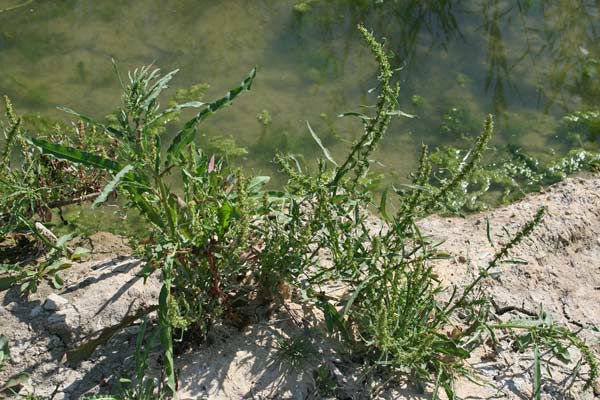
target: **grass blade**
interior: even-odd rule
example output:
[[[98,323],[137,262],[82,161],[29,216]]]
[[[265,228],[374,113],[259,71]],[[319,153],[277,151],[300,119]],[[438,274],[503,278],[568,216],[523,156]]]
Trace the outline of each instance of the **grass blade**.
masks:
[[[388,187],[386,187],[383,191],[381,197],[379,209],[380,214],[383,218],[385,221],[389,222],[392,220],[387,212],[387,201]]]

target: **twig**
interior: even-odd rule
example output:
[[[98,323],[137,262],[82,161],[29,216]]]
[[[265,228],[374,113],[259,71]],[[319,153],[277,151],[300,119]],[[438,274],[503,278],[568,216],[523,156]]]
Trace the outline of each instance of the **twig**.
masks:
[[[34,0],[28,0],[24,2],[24,3],[8,7],[4,8],[5,9],[0,9],[0,13],[11,11],[24,7],[25,7],[30,4],[33,3]]]
[[[538,316],[538,314],[530,310],[526,309],[522,307],[514,306],[509,306],[499,307],[495,300],[492,298],[490,298],[490,302],[492,305],[494,309],[495,314],[498,315],[502,315],[509,312],[513,311],[517,311],[521,313],[529,316],[534,317]]]
[[[96,193],[91,193],[74,198],[59,200],[55,202],[48,204],[48,208],[58,208],[87,201],[95,200],[96,198],[100,196],[101,192],[94,192]]]

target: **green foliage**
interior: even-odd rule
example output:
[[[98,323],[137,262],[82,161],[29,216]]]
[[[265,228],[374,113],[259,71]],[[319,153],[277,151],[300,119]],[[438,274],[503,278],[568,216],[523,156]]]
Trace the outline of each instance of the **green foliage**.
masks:
[[[326,364],[321,364],[314,372],[313,376],[315,380],[315,384],[319,394],[323,396],[333,396],[335,393],[338,387],[337,381]]]
[[[148,323],[144,319],[137,337],[134,356],[136,365],[135,375],[134,379],[124,378],[119,379],[119,389],[120,395],[118,398],[124,400],[142,400],[161,399],[166,398],[166,392],[162,386],[160,380],[148,377],[149,367],[148,362],[149,356],[153,348],[158,342],[158,331],[147,336],[147,329]]]
[[[437,207],[438,211],[454,213],[464,211],[475,211],[485,209],[489,204],[510,202],[520,199],[527,193],[539,190],[545,186],[555,183],[576,172],[597,170],[600,166],[600,154],[580,149],[572,149],[564,156],[550,162],[544,163],[513,146],[509,146],[507,152],[509,156],[488,164],[477,166],[463,183],[447,193],[442,204]],[[452,147],[441,147],[431,154],[430,159],[434,173],[429,181],[422,185],[429,191],[438,186],[446,183],[457,173],[469,150]]]
[[[412,177],[412,184],[397,192],[399,205],[397,214],[387,212],[387,190],[379,204],[375,204],[371,191],[373,175],[369,171],[371,154],[385,133],[390,116],[405,114],[395,109],[398,87],[391,84],[392,71],[382,48],[365,29],[360,32],[380,63],[379,80],[380,94],[372,116],[348,112],[363,121],[365,132],[352,146],[344,163],[336,162],[309,126],[309,130],[329,163],[321,159],[312,173],[293,156],[279,155],[277,161],[289,180],[285,193],[283,206],[275,210],[274,218],[265,225],[264,249],[260,254],[264,282],[276,288],[278,279],[294,283],[313,304],[322,310],[328,329],[349,344],[354,356],[361,355],[376,368],[392,374],[409,374],[418,381],[435,382],[434,398],[440,389],[453,399],[452,383],[457,376],[470,374],[466,362],[474,348],[482,343],[487,332],[494,329],[489,325],[491,305],[481,288],[481,283],[508,254],[511,249],[531,234],[542,218],[544,210],[540,210],[501,247],[486,267],[462,288],[441,285],[433,269],[435,259],[443,257],[436,249],[437,245],[421,234],[416,224],[417,218],[440,209],[456,211],[464,207],[465,201],[456,198],[473,179],[480,179],[481,161],[494,130],[491,115],[486,121],[482,132],[470,150],[462,155],[441,180],[433,180],[433,156],[423,147],[419,169]],[[331,298],[319,289],[331,282],[344,282],[348,294],[342,299]],[[369,220],[373,212],[382,222],[378,228],[370,227]],[[561,327],[561,340],[573,334]],[[584,357],[584,361],[595,371],[595,361]],[[541,328],[547,336],[552,328],[545,326]],[[589,355],[589,348],[581,340],[580,344]],[[594,371],[586,382],[594,380]]]
[[[471,140],[477,130],[476,128],[478,123],[476,122],[469,111],[463,107],[452,107],[442,116],[442,122],[440,127],[440,131],[443,136],[453,139],[460,139],[468,141],[472,141]]]
[[[0,153],[0,222],[0,239],[16,232],[32,233],[35,222],[50,222],[52,208],[59,208],[65,205],[76,202],[98,191],[103,182],[104,174],[98,171],[51,159],[43,155],[25,139],[32,131],[41,132],[49,139],[80,150],[91,150],[107,153],[95,130],[80,122],[75,128],[74,135],[67,132],[64,124],[37,117],[22,117],[17,116],[9,99],[4,97],[6,122],[0,126],[5,138],[4,147]]]
[[[388,212],[388,189],[377,204],[372,191],[379,178],[370,171],[373,154],[393,117],[413,117],[397,109],[399,88],[384,47],[362,25],[358,30],[377,61],[379,93],[372,114],[344,113],[361,120],[364,130],[341,161],[335,159],[309,124],[308,131],[325,156],[312,169],[294,155],[278,154],[275,160],[289,181],[280,193],[262,190],[269,177],[248,178],[229,164],[227,154],[213,154],[204,142],[201,149],[194,143],[199,124],[251,88],[256,70],[224,96],[210,103],[199,102],[195,92],[192,101],[172,104],[161,110],[157,100],[177,71],[164,74],[148,66],[132,71],[124,83],[120,108],[104,124],[65,108],[87,124],[115,151],[110,157],[101,152],[39,138],[29,138],[50,161],[84,166],[111,176],[96,204],[100,206],[110,192],[117,191],[128,197],[127,208],[137,210],[149,226],[138,251],[145,260],[144,276],[160,271],[162,282],[158,303],[158,336],[163,352],[164,378],[160,383],[146,378],[149,344],[142,350],[143,332],[136,347],[137,375],[127,395],[142,399],[157,394],[175,397],[177,383],[173,337],[202,338],[215,322],[225,322],[241,327],[248,321],[243,312],[245,304],[283,301],[290,286],[298,289],[305,299],[323,312],[326,327],[370,367],[390,375],[407,374],[419,382],[435,382],[434,398],[441,389],[453,399],[453,381],[460,375],[470,375],[465,361],[497,328],[521,333],[516,342],[522,349],[531,348],[541,363],[540,349],[554,348],[558,358],[566,353],[557,345],[578,347],[591,371],[586,384],[596,379],[598,366],[585,342],[565,328],[549,323],[492,325],[491,304],[481,287],[484,280],[542,220],[543,208],[499,247],[492,259],[464,286],[443,285],[434,271],[435,260],[444,257],[430,239],[422,235],[416,224],[417,218],[438,210],[457,211],[475,204],[471,193],[484,193],[492,180],[480,164],[493,133],[493,118],[487,117],[482,132],[468,152],[432,153],[423,145],[419,167],[404,190],[396,190],[398,212]],[[309,338],[280,338],[276,357],[299,369],[312,351]],[[167,145],[164,124],[174,122],[182,109],[198,108],[198,113],[182,125]],[[348,293],[341,299],[328,296],[323,287],[332,282],[344,284]],[[589,161],[587,156],[560,164],[560,171],[570,171]],[[324,370],[317,373],[324,391],[333,390]],[[19,121],[8,111],[7,138]],[[535,165],[526,157],[520,157],[531,171]],[[231,150],[232,143],[221,142],[221,151]],[[544,174],[556,173],[558,167],[546,167]],[[373,215],[380,218],[376,228],[370,223]],[[451,115],[448,128],[458,120]],[[182,185],[179,189],[172,188],[174,180]],[[533,338],[525,341],[522,331]]]
[[[295,12],[301,15],[302,14],[310,12],[312,9],[311,3],[315,1],[302,1],[297,3],[296,3],[293,8],[294,12]]]
[[[275,360],[286,365],[288,367],[295,372],[299,372],[303,370],[309,360],[316,358],[316,352],[311,342],[310,337],[302,335],[304,336],[288,337],[279,336],[277,340]]]
[[[135,375],[131,378],[120,378],[116,384],[118,395],[103,394],[86,397],[83,400],[152,400],[157,399],[159,400],[168,398],[169,391],[163,385],[159,378],[149,377],[149,356],[159,340],[160,331],[152,332],[148,332],[148,321],[144,318],[137,336],[134,355],[135,361]]]
[[[70,236],[57,238],[47,226],[52,221],[52,209],[61,210],[63,206],[95,198],[106,176],[103,172],[83,166],[77,166],[45,156],[31,145],[27,137],[33,131],[50,140],[73,146],[74,153],[89,149],[110,155],[94,128],[79,122],[70,135],[66,124],[37,116],[18,117],[8,97],[4,97],[6,119],[0,125],[5,140],[0,157],[0,290],[5,290],[14,285],[19,285],[22,293],[35,292],[42,281],[46,280],[56,288],[63,287],[59,272],[70,266],[70,261],[63,256],[73,253],[67,245]],[[79,258],[84,255],[80,248],[72,257]],[[35,260],[39,255],[45,255],[41,260]]]
[[[9,348],[8,339],[5,335],[0,335],[0,371],[2,367],[4,363],[4,362],[10,358],[10,353]]]
[[[218,154],[226,159],[231,159],[241,157],[247,155],[248,153],[247,149],[243,147],[238,146],[234,138],[230,136],[226,137],[219,135],[210,135],[206,137],[205,152],[210,154],[211,153]]]
[[[226,106],[243,91],[249,90],[255,74],[254,69],[241,84],[216,101],[209,103],[192,102],[172,105],[166,110],[159,110],[158,98],[176,72],[175,70],[161,77],[158,70],[145,67],[130,73],[128,83],[123,85],[124,93],[120,109],[116,113],[116,122],[110,126],[92,120],[69,110],[94,126],[98,127],[108,140],[116,143],[116,155],[110,159],[91,153],[37,139],[31,139],[46,155],[100,169],[114,176],[101,195],[99,204],[105,194],[116,189],[125,193],[129,200],[128,207],[137,209],[147,220],[151,227],[143,252],[146,262],[145,272],[149,274],[156,270],[162,271],[163,286],[159,301],[160,340],[165,356],[166,387],[174,394],[176,385],[172,343],[173,329],[185,331],[191,326],[196,335],[203,336],[210,325],[224,313],[234,318],[229,296],[237,283],[235,278],[249,268],[245,253],[248,248],[250,194],[247,189],[249,182],[240,172],[232,169],[221,159],[205,154],[192,143],[199,123],[220,109]],[[162,149],[162,131],[155,128],[181,109],[190,107],[200,108],[199,112],[177,132],[164,155]],[[183,185],[183,193],[177,193],[170,188],[168,176],[175,171]]]
[[[264,109],[262,111],[257,114],[257,120],[265,127],[269,126],[272,122],[272,118],[268,110]]]
[[[412,97],[411,95],[411,102],[413,106],[421,108],[426,106],[427,105],[427,101],[421,96],[417,95],[413,95]]]
[[[582,111],[571,113],[563,118],[564,123],[563,128],[567,133],[568,137],[579,145],[585,141],[600,141],[600,111],[596,110],[591,110],[589,111]]]
[[[514,347],[520,352],[530,348],[534,348],[534,397],[538,399],[541,392],[541,385],[543,381],[541,363],[545,362],[549,363],[555,360],[567,365],[573,361],[569,352],[569,347],[574,347],[578,349],[580,354],[580,359],[577,364],[586,363],[590,368],[589,376],[586,380],[584,390],[589,389],[598,378],[599,362],[587,344],[575,334],[564,327],[555,323],[547,312],[541,309],[538,316],[524,319],[514,319],[505,323],[488,325],[493,329],[508,329],[521,333],[515,338]],[[540,352],[545,353],[542,357]]]

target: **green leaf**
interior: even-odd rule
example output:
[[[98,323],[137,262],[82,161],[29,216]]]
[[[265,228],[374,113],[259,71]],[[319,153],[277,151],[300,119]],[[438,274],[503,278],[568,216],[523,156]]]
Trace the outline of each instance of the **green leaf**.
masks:
[[[312,136],[315,141],[319,146],[323,152],[325,157],[332,163],[336,166],[338,166],[338,165],[332,157],[328,150],[327,149],[322,143],[320,139],[317,135],[313,130],[308,121],[306,121],[307,126]]]
[[[8,277],[0,278],[0,291],[8,290],[10,288],[14,285],[19,281],[20,277],[16,276],[10,276]]]
[[[361,282],[356,288],[352,294],[348,299],[344,308],[343,312],[343,316],[347,316],[349,313],[351,307],[356,299],[360,293],[364,288],[374,277],[375,276],[368,278]]]
[[[228,228],[231,217],[233,211],[233,207],[232,206],[229,202],[225,202],[218,210],[219,228],[220,233],[224,232],[227,228]]]
[[[156,175],[160,175],[161,155],[162,143],[160,135],[156,135],[155,138],[155,145],[156,153],[154,163],[154,167],[155,173]]]
[[[18,266],[14,264],[0,264],[0,274],[4,274],[12,272],[16,272],[20,270]]]
[[[57,290],[62,288],[64,283],[64,282],[61,277],[57,275],[53,275],[51,281],[54,288],[57,289]]]
[[[571,357],[569,352],[567,348],[559,343],[556,343],[554,347],[552,349],[553,354],[562,362],[565,364],[567,364],[571,362]]]
[[[77,247],[73,252],[71,255],[71,260],[77,261],[89,256],[91,252],[87,249],[82,247]]]
[[[325,300],[319,300],[316,304],[324,313],[325,320],[328,331],[333,333],[336,329],[347,341],[351,341],[350,335],[347,328],[344,318],[330,302]]]
[[[63,258],[55,261],[47,267],[45,268],[45,272],[50,273],[55,273],[66,269],[71,267],[71,263],[67,260]]]
[[[67,242],[71,240],[72,239],[74,235],[72,233],[70,234],[63,235],[59,237],[56,243],[56,246],[61,247],[65,246]]]
[[[40,139],[31,138],[29,142],[41,148],[44,153],[53,155],[58,158],[73,162],[78,163],[117,173],[123,169],[120,164],[112,160],[107,159],[69,147],[50,143]],[[163,228],[164,224],[159,214],[147,200],[143,196],[143,190],[138,186],[128,185],[127,190],[140,210],[147,215],[150,220],[159,227]],[[144,181],[142,177],[129,172],[122,177],[129,181],[143,185]]]
[[[385,221],[391,221],[391,219],[388,214],[387,211],[387,199],[388,187],[386,187],[383,191],[381,197],[381,199],[379,209],[381,215]]]
[[[127,189],[129,193],[132,197],[134,202],[139,209],[144,214],[148,217],[150,221],[163,230],[165,227],[165,223],[161,217],[159,212],[143,195],[142,191],[137,188],[132,186],[128,186]]]
[[[179,132],[175,136],[167,151],[168,158],[173,158],[179,154],[185,146],[192,142],[196,133],[195,126],[202,121],[207,118],[221,108],[230,104],[238,95],[244,91],[249,91],[256,74],[256,68],[254,68],[246,79],[236,88],[231,90],[223,97],[209,104],[193,118],[187,122]]]
[[[159,296],[159,308],[158,312],[159,322],[160,341],[163,349],[164,363],[165,372],[167,379],[166,383],[174,398],[177,399],[176,389],[175,368],[174,364],[173,347],[171,327],[171,322],[168,314],[170,291],[170,280],[166,279],[161,289]]]
[[[162,91],[168,87],[168,84],[173,77],[179,70],[175,69],[165,75],[157,81],[154,84],[147,92],[145,98],[141,99],[141,105],[144,109],[148,109],[150,104],[154,103]],[[159,73],[157,68],[150,76],[151,79],[155,73]]]
[[[133,165],[129,164],[119,171],[109,183],[105,187],[100,195],[96,199],[92,205],[92,209],[96,208],[107,200],[109,195],[113,192],[121,181],[130,171],[134,169]]]
[[[248,185],[247,191],[251,194],[259,193],[263,186],[269,182],[271,178],[268,176],[254,176],[256,177],[252,178]]]
[[[489,218],[486,217],[486,233],[487,239],[490,244],[494,249],[495,247],[495,246],[491,237],[490,228],[490,223]]]
[[[12,376],[1,388],[0,386],[0,393],[6,392],[10,390],[8,389],[14,390],[26,383],[30,377],[29,373],[22,372]]]
[[[28,140],[34,145],[39,147],[43,153],[52,155],[57,158],[97,168],[114,172],[119,172],[122,168],[117,162],[86,152],[70,147],[51,143],[41,139],[31,138]]]
[[[356,117],[360,119],[365,123],[371,120],[372,118],[362,113],[358,112],[345,112],[343,113],[338,115],[338,117],[342,117],[351,116]]]
[[[519,259],[508,259],[500,261],[501,264],[516,264],[525,265],[529,264],[529,262],[525,260]]]
[[[525,334],[518,337],[517,338],[515,342],[520,352],[521,351],[522,351],[530,345],[533,341],[533,336],[529,332]]]
[[[140,310],[134,315],[124,317],[122,321],[115,325],[113,325],[103,329],[96,338],[90,340],[71,350],[67,351],[66,355],[68,363],[76,364],[88,358],[98,346],[105,343],[116,333],[122,329],[134,323],[139,318],[156,310],[157,306],[152,306],[148,308]]]
[[[10,355],[10,353],[8,339],[5,335],[0,335],[0,365],[1,367],[4,362],[4,361],[9,359]]]
[[[395,110],[393,111],[388,112],[385,114],[392,116],[400,116],[408,118],[415,118],[415,115],[409,114],[404,112],[400,110]]]
[[[207,104],[199,101],[191,101],[186,103],[178,104],[173,107],[166,109],[150,121],[146,126],[151,126],[155,123],[159,121],[166,116],[175,112],[177,112],[183,109],[190,108],[199,108]]]
[[[470,352],[461,347],[455,342],[453,340],[449,340],[446,336],[442,336],[442,340],[437,341],[432,344],[432,347],[440,353],[449,355],[464,359],[468,358],[470,356]]]

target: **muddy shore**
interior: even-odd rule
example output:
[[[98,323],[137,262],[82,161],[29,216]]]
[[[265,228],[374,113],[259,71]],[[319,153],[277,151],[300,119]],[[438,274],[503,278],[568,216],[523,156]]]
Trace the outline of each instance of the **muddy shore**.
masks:
[[[518,203],[463,218],[431,216],[419,222],[422,230],[442,242],[441,249],[449,253],[451,258],[436,263],[436,269],[443,282],[461,284],[490,259],[495,251],[487,239],[487,220],[492,240],[498,243],[507,237],[505,231],[514,232],[542,206],[547,206],[547,214],[535,233],[511,252],[514,262],[505,263],[484,283],[495,301],[498,319],[505,320],[536,312],[542,307],[557,321],[576,331],[591,345],[596,355],[600,353],[600,181],[598,177],[567,179],[541,193],[530,195]],[[0,334],[8,336],[12,358],[0,373],[0,386],[15,374],[25,371],[30,377],[21,384],[21,392],[47,396],[54,394],[54,399],[77,399],[89,394],[109,393],[112,379],[127,375],[134,367],[133,353],[138,325],[125,329],[96,350],[88,360],[77,363],[68,361],[64,353],[102,329],[119,323],[124,318],[155,304],[160,284],[156,277],[145,282],[137,274],[141,268],[140,262],[132,257],[124,238],[100,232],[90,237],[87,246],[92,252],[92,257],[64,272],[65,288],[58,292],[44,285],[26,300],[20,297],[16,288],[0,294]],[[179,369],[180,398],[241,399],[315,398],[315,370],[320,363],[309,360],[303,370],[292,372],[277,361],[275,355],[279,336],[308,335],[320,360],[324,359],[338,385],[338,395],[347,398],[366,398],[367,386],[378,383],[362,379],[352,359],[340,352],[337,345],[323,338],[315,328],[299,328],[290,313],[302,316],[303,308],[293,300],[273,313],[268,320],[260,319],[241,330],[225,326],[217,327],[205,344],[180,354],[176,363]],[[499,346],[481,349],[469,362],[486,385],[480,386],[465,380],[457,384],[458,395],[471,398],[527,399],[531,396],[533,360],[530,354],[515,352],[508,338],[500,338]],[[600,395],[599,388],[582,392],[582,382],[570,380],[567,366],[554,362],[544,380],[542,399],[593,399]],[[409,383],[400,383],[395,387],[386,389],[379,394],[381,398],[428,399],[430,394],[422,394]],[[154,357],[152,363],[160,362]]]

